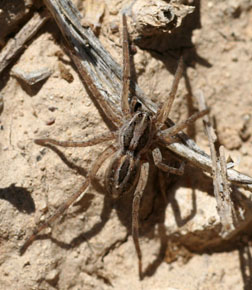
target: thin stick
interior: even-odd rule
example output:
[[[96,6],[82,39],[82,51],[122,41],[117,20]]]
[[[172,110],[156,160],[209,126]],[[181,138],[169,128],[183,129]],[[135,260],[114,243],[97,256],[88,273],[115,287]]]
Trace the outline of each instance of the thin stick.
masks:
[[[25,45],[39,30],[46,22],[49,18],[49,16],[45,11],[41,13],[35,13],[34,15],[24,26],[15,36],[13,39],[10,39],[2,50],[0,54],[0,73],[16,58],[18,54],[20,54],[25,47]]]
[[[223,187],[222,200],[222,206],[220,210],[221,211],[222,221],[223,228],[221,233],[222,237],[227,238],[231,232],[235,229],[235,223],[237,223],[238,219],[236,213],[233,202],[231,198],[231,191],[227,178],[227,166],[226,162],[224,146],[220,146],[219,150],[220,156],[220,158],[219,156],[221,171],[220,169]]]
[[[217,210],[220,217],[221,222],[222,226],[222,231],[221,233],[222,237],[227,237],[235,228],[232,214],[235,212],[232,201],[230,195],[231,191],[227,179],[227,167],[225,158],[224,147],[222,146],[218,149],[220,158],[216,157],[218,153],[215,147],[215,143],[217,140],[216,134],[215,134],[208,115],[203,118],[204,125],[209,142],[212,161],[212,170],[214,190],[214,194],[216,199],[217,205]],[[200,109],[203,110],[206,108],[205,98],[202,92],[200,92],[197,95]]]

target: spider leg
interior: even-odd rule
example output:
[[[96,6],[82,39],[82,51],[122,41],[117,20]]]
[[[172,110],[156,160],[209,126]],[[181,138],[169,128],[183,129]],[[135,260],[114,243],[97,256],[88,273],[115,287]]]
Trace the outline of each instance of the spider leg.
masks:
[[[130,89],[130,63],[129,44],[128,33],[126,15],[122,13],[123,29],[123,45],[122,43],[123,51],[123,85],[121,99],[121,107],[123,114],[127,120],[131,118],[129,102],[128,97],[129,99]]]
[[[92,179],[99,169],[101,165],[101,162],[105,160],[113,151],[114,149],[112,145],[108,147],[99,155],[99,156],[94,163],[91,168],[90,173],[83,184],[80,189],[66,200],[53,215],[48,218],[43,224],[33,229],[33,233],[28,238],[20,249],[20,254],[22,255],[33,241],[35,240],[38,234],[39,233],[44,229],[48,227],[60,216],[75,202],[87,188],[90,183],[91,178]]]
[[[155,148],[152,152],[153,160],[154,160],[154,164],[160,169],[165,172],[167,172],[178,175],[183,175],[184,171],[185,163],[186,162],[182,161],[180,167],[178,168],[172,167],[166,164],[162,161],[162,156],[161,152],[159,148]]]
[[[106,141],[111,140],[115,138],[115,134],[112,132],[108,132],[101,134],[94,137],[86,141],[74,142],[76,141],[58,141],[54,139],[48,138],[39,139],[35,139],[34,142],[39,145],[43,146],[47,144],[51,144],[63,147],[83,147],[92,146]]]
[[[101,187],[102,187],[98,181],[94,179],[99,169],[106,159],[113,154],[116,150],[114,146],[112,145],[110,145],[98,158],[94,165],[93,165],[91,170],[90,171],[90,175],[89,173],[91,183],[94,183],[94,181],[98,182],[100,186]]]
[[[166,142],[168,142],[173,143],[174,141],[172,137],[185,128],[194,122],[198,119],[209,113],[209,109],[206,109],[195,113],[187,119],[184,121],[182,121],[167,129],[163,130],[159,133],[157,134],[160,138]]]
[[[160,187],[160,190],[164,199],[165,204],[167,204],[167,197],[166,193],[167,189],[166,184],[167,175],[164,173],[170,173],[181,176],[182,175],[184,174],[185,163],[186,162],[182,161],[180,167],[178,168],[170,166],[164,163],[163,160],[161,152],[159,148],[154,148],[156,149],[152,150],[152,155],[155,166],[159,168],[160,169],[158,172],[158,179]]]
[[[162,170],[158,170],[158,180],[160,188],[161,193],[163,197],[165,204],[169,203],[168,202],[166,192],[167,187],[166,184],[166,180],[167,176],[165,176],[165,174]]]
[[[179,60],[179,63],[176,71],[175,76],[173,81],[171,90],[168,96],[168,99],[158,111],[156,119],[158,129],[159,128],[161,128],[168,117],[175,97],[180,79],[183,73],[183,56],[181,56]]]
[[[132,209],[132,235],[137,255],[138,256],[139,274],[140,279],[142,279],[142,255],[139,243],[139,211],[141,199],[144,190],[147,182],[148,176],[148,172],[149,168],[148,163],[146,163],[142,165],[140,175],[139,181],[135,191],[133,200]]]

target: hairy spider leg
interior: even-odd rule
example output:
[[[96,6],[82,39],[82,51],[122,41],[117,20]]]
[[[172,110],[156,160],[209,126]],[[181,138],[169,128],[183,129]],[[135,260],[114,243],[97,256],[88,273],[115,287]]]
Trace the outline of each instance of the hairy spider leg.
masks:
[[[149,168],[148,163],[144,163],[141,167],[140,177],[135,191],[132,206],[132,235],[136,251],[138,258],[138,262],[139,276],[141,280],[142,278],[142,255],[139,243],[139,211],[142,195],[147,183],[148,177]]]
[[[181,77],[183,73],[183,56],[181,56],[179,60],[178,66],[175,74],[171,89],[167,100],[159,110],[158,109],[156,120],[156,125],[159,130],[161,128],[168,117],[174,101],[177,90],[179,83]]]
[[[129,43],[129,39],[128,35],[127,22],[125,14],[122,14],[123,30],[123,38],[122,42],[123,52],[123,83],[121,99],[121,107],[123,114],[127,120],[131,118],[130,106],[129,104],[130,84],[130,64]]]

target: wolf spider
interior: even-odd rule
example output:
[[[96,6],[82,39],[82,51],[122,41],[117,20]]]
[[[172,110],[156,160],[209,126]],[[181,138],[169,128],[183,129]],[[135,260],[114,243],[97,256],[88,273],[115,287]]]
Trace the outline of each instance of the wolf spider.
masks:
[[[95,177],[101,165],[106,159],[112,155],[112,158],[105,174],[105,187],[107,194],[109,194],[115,199],[134,191],[132,206],[132,234],[135,247],[138,258],[139,277],[142,278],[142,255],[139,243],[139,228],[138,219],[140,203],[143,192],[145,188],[148,176],[148,162],[152,152],[152,157],[156,166],[163,171],[179,175],[182,175],[184,170],[184,163],[182,162],[180,168],[170,167],[162,161],[162,156],[158,146],[164,144],[166,145],[176,141],[175,135],[180,131],[201,117],[208,113],[208,110],[203,110],[192,115],[188,119],[168,128],[164,124],[168,117],[173,103],[179,82],[183,72],[183,59],[181,56],[179,62],[168,98],[155,115],[142,109],[141,104],[133,97],[129,102],[130,88],[130,64],[129,43],[126,17],[124,13],[122,17],[123,25],[123,85],[121,97],[121,108],[123,115],[122,120],[113,118],[117,127],[117,131],[112,131],[95,137],[89,140],[81,142],[65,141],[58,141],[50,138],[44,139],[36,139],[35,143],[42,146],[46,146],[49,144],[65,147],[81,147],[92,146],[107,141],[117,140],[117,144],[113,143],[102,152],[92,166],[82,187],[62,204],[57,211],[42,224],[34,229],[32,234],[25,242],[21,249],[22,254],[27,248],[36,238],[39,232],[49,226],[84,192]],[[108,110],[105,106],[104,111]]]

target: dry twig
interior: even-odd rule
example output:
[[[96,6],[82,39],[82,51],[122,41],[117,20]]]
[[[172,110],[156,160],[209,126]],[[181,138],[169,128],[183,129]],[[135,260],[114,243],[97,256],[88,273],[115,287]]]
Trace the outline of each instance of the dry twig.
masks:
[[[217,140],[217,138],[208,115],[203,117],[203,121],[207,136],[209,141],[212,163],[212,173],[214,189],[214,193],[217,203],[217,209],[222,225],[222,231],[221,233],[222,237],[226,237],[235,229],[234,220],[236,215],[233,203],[231,199],[231,189],[228,182],[227,177],[227,166],[226,162],[225,157],[224,147],[216,148],[215,144]],[[200,110],[203,110],[207,108],[204,96],[201,90],[197,95]]]
[[[235,229],[235,225],[237,222],[237,218],[236,213],[233,202],[231,198],[231,189],[227,179],[227,167],[225,155],[225,151],[224,146],[220,146],[219,151],[220,154],[219,159],[220,163],[222,180],[223,184],[222,207],[220,211],[221,212],[221,216],[223,216],[223,222],[222,220],[223,229],[221,235],[225,238]]]
[[[0,73],[14,60],[17,55],[21,53],[24,48],[25,45],[38,31],[46,22],[49,18],[49,16],[44,12],[40,13],[35,13],[34,15],[24,26],[16,35],[13,39],[10,39],[2,50],[0,54]]]

